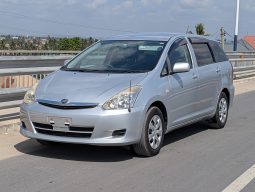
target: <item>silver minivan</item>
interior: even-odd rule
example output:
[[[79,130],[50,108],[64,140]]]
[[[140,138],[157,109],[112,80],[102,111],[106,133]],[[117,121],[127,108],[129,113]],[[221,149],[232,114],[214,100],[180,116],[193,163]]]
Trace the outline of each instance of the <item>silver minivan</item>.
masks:
[[[137,155],[150,156],[158,154],[163,144],[165,134],[177,128],[200,121],[206,120],[217,128],[223,128],[226,124],[229,108],[232,104],[234,95],[233,76],[233,69],[225,54],[216,41],[211,40],[204,37],[184,34],[160,33],[144,33],[142,34],[132,34],[112,37],[99,41],[79,54],[58,70],[50,74],[39,83],[26,93],[20,112],[21,124],[21,132],[24,136],[38,140],[41,144],[49,144],[55,142],[77,143],[94,145],[115,146],[132,146]]]

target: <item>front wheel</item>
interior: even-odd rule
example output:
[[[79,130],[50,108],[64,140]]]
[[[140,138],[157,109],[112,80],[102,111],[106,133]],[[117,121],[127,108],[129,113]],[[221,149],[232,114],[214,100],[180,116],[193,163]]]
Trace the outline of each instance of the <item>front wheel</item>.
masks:
[[[163,144],[165,129],[165,124],[164,120],[163,115],[160,109],[156,107],[152,107],[148,110],[145,121],[145,125],[143,129],[141,138],[138,144],[133,145],[133,148],[136,154],[148,157],[153,156],[158,154]]]
[[[219,129],[224,128],[227,121],[228,116],[229,104],[228,99],[225,93],[223,92],[222,92],[219,98],[217,106],[216,113],[212,120],[212,123],[215,128]]]

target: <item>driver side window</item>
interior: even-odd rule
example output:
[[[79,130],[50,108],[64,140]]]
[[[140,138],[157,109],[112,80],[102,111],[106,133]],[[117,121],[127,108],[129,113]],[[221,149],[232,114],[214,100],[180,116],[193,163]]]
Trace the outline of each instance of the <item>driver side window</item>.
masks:
[[[165,76],[172,72],[173,65],[176,63],[189,63],[191,69],[193,68],[192,63],[191,56],[188,47],[186,39],[179,39],[175,41],[171,47],[168,53],[167,59],[166,59],[164,67],[161,73],[161,76]]]
[[[189,50],[187,46],[187,44],[183,44],[183,45],[176,46],[175,48],[171,49],[170,50],[168,54],[169,59],[171,67],[176,63],[188,63],[190,64],[190,68],[192,68],[191,56],[190,55]]]

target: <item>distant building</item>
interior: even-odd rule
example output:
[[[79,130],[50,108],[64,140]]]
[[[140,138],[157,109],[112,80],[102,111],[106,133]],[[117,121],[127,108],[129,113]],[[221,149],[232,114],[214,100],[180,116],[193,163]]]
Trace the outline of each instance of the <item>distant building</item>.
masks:
[[[255,35],[247,35],[246,37],[245,35],[243,39],[252,47],[253,47],[254,50],[255,48]]]
[[[239,39],[241,40],[238,40],[237,47],[237,51],[240,52],[252,52],[252,51],[254,52],[255,51],[255,47],[253,48],[248,42],[243,39]],[[229,52],[233,51],[234,43],[234,41],[226,41],[225,44],[224,50],[225,52]]]
[[[48,42],[48,40],[43,38],[43,39],[40,40],[41,44],[44,45]]]

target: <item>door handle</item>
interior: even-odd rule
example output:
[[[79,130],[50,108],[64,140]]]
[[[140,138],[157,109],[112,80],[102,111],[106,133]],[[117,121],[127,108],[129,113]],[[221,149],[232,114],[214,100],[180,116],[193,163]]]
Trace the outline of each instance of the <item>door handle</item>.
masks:
[[[219,68],[215,71],[218,73],[221,71]]]
[[[193,79],[197,79],[199,77],[197,75],[193,75],[192,78]]]

